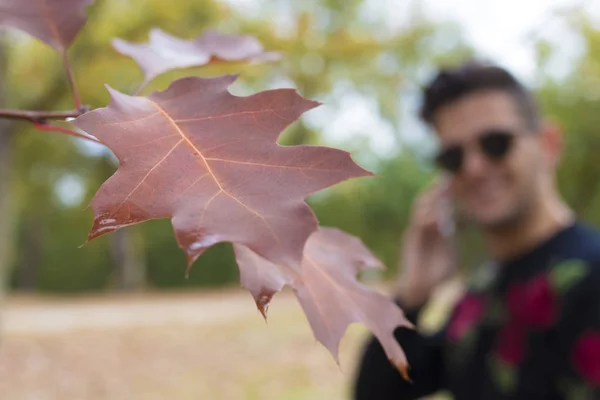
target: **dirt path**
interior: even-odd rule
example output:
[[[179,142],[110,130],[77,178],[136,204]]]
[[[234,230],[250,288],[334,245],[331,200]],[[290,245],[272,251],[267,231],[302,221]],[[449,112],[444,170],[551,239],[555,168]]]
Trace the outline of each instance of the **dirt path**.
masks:
[[[82,329],[112,329],[172,325],[201,325],[221,323],[258,314],[250,295],[243,290],[228,289],[220,292],[173,294],[133,295],[114,295],[110,297],[93,297],[74,300],[70,299],[16,298],[9,299],[7,306],[3,313],[2,328],[3,335],[62,333]],[[291,292],[282,292],[273,299],[279,309],[293,307],[297,304]]]
[[[268,324],[262,319],[248,293],[236,289],[205,294],[164,294],[137,296],[112,296],[108,298],[62,299],[10,298],[4,314],[3,333],[0,344],[0,400],[157,400],[161,399],[194,400],[272,400],[345,399],[354,362],[364,330],[354,328],[343,341],[341,370],[326,350],[315,341],[307,322],[292,294],[288,292],[277,295],[270,309]]]
[[[352,325],[340,343],[340,363],[339,367],[328,351],[316,341],[304,316],[291,291],[278,294],[270,307],[268,324],[263,321],[248,292],[234,289],[202,293],[148,294],[133,296],[111,294],[106,297],[77,297],[66,299],[11,297],[4,311],[0,347],[0,400],[160,400],[164,399],[191,400],[348,400],[355,365],[368,331],[361,325]],[[444,307],[438,307],[432,315],[432,321],[438,319]]]

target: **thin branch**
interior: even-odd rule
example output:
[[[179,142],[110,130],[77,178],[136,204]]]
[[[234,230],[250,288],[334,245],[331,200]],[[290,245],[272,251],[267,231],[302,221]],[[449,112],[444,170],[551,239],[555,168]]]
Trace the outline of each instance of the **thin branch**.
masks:
[[[53,125],[43,122],[33,122],[33,124],[38,130],[45,131],[54,131],[84,139],[90,141],[97,143],[101,143],[98,139],[93,136],[83,133],[75,131],[65,128]]]
[[[0,109],[0,118],[9,119],[28,120],[34,122],[44,120],[53,119],[55,120],[60,119],[75,118],[83,114],[90,109],[87,107],[83,107],[79,110],[59,111],[34,111],[28,110],[6,109]]]
[[[81,102],[79,94],[74,75],[73,71],[69,62],[66,49],[63,52],[63,58],[64,66],[68,76],[69,83],[71,88],[75,106],[76,110],[81,108]]]
[[[132,96],[136,96],[140,94],[143,89],[151,82],[145,78],[144,81],[137,86],[132,93]]]

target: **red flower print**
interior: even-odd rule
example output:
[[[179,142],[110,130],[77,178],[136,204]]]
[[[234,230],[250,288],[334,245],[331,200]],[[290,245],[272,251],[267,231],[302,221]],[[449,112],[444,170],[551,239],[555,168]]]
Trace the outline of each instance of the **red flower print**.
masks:
[[[521,320],[523,320],[523,307],[522,307],[525,296],[525,285],[520,283],[516,283],[508,288],[506,296],[507,304],[509,312],[511,317]]]
[[[579,337],[574,346],[572,354],[572,357],[575,367],[582,376],[591,384],[596,387],[600,387],[600,332],[588,331]]]
[[[522,323],[516,320],[512,320],[503,327],[498,336],[497,353],[500,359],[504,361],[506,364],[513,365],[519,364],[523,359],[526,334],[526,330]]]
[[[556,322],[558,315],[558,308],[557,299],[553,291],[549,279],[544,275],[539,275],[524,284],[515,284],[507,291],[507,299],[509,311],[513,317],[530,327],[543,329],[551,326]]]
[[[484,310],[484,302],[481,297],[471,294],[466,294],[458,305],[447,330],[448,338],[452,341],[457,341],[461,338],[480,320]]]

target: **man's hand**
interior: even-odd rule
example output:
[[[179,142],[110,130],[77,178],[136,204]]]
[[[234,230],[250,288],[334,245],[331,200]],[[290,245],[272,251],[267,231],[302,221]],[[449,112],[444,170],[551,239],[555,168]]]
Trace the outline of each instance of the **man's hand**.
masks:
[[[452,236],[445,236],[441,231],[442,209],[445,193],[448,189],[447,182],[440,181],[421,195],[414,204],[409,226],[404,235],[402,250],[402,271],[398,279],[396,296],[402,301],[404,309],[415,309],[425,305],[432,292],[438,285],[452,277],[456,269],[457,259],[457,253]]]

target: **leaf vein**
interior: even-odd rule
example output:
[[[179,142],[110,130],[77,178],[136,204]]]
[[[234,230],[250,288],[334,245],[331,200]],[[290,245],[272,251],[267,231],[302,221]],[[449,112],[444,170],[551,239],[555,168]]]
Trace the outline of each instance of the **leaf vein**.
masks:
[[[234,200],[239,204],[252,213],[256,215],[264,222],[274,239],[279,242],[278,238],[274,233],[269,223],[261,214],[250,207],[228,192],[221,184],[209,165],[208,161],[202,153],[185,134],[177,124],[177,121],[171,118],[169,114],[159,105],[150,99],[147,99],[162,115],[171,124],[178,134],[182,137],[182,141],[184,141],[200,156],[204,163],[208,172],[211,176],[221,191]]]
[[[136,186],[126,197],[120,205],[116,208],[115,212],[119,210],[121,206],[127,202],[127,201],[140,186],[145,183],[145,181],[155,169],[159,167],[169,156],[183,141],[184,140],[181,140],[176,143],[156,165],[152,167],[144,177]]]
[[[334,172],[343,171],[339,169],[315,168],[309,165],[310,166],[297,166],[281,165],[273,164],[257,163],[245,161],[231,160],[227,159],[213,158],[205,158],[205,160],[210,161],[216,161],[228,163],[248,165],[256,166],[277,168],[288,169],[310,170],[321,171]]]
[[[248,111],[241,111],[232,113],[216,115],[203,117],[186,119],[171,120],[176,123],[193,122],[215,119],[225,118],[234,116],[243,115],[249,114],[254,116],[261,113],[270,112],[275,113],[279,117],[287,121],[289,120],[281,116],[282,115],[277,114],[276,110],[294,109],[296,107],[281,107],[283,108],[273,109],[271,108],[267,109]]]

